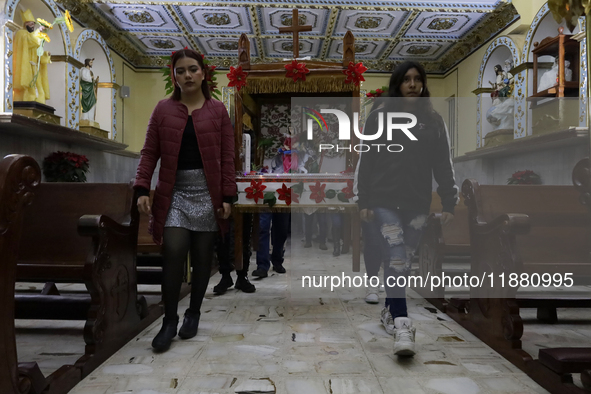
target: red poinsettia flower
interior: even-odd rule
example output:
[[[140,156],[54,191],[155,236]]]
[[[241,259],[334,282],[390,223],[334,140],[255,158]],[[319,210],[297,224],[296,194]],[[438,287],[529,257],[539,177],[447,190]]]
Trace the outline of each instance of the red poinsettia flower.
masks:
[[[292,78],[295,83],[299,79],[306,81],[306,76],[310,71],[306,68],[305,63],[299,63],[294,59],[291,64],[287,64],[283,67],[287,70],[286,77]]]
[[[265,190],[267,186],[262,184],[263,180],[259,181],[251,180],[251,186],[246,188],[245,190],[247,194],[246,197],[249,199],[254,199],[256,205],[257,202],[258,204],[258,199],[264,199],[263,190]]]
[[[341,190],[345,195],[346,198],[349,199],[353,198],[355,195],[353,191],[353,180],[348,180],[347,182],[347,186]]]
[[[246,80],[248,73],[243,71],[241,66],[235,68],[231,66],[230,69],[230,73],[226,74],[230,82],[228,84],[229,87],[236,87],[239,92],[242,87],[246,86]]]
[[[324,201],[326,184],[320,184],[320,181],[317,181],[315,185],[310,185],[310,189],[312,193],[309,199],[313,199],[317,203]]]
[[[367,97],[372,97],[376,98],[381,96],[384,92],[383,90],[378,88],[374,91],[376,92],[372,91],[369,93],[367,93]]]
[[[277,189],[278,195],[279,193],[278,199],[281,200],[285,201],[288,206],[291,204],[292,198],[292,189],[287,187],[284,182],[281,189]]]
[[[291,202],[299,203],[299,195],[292,190],[291,190],[290,194]]]
[[[362,74],[368,69],[361,62],[356,64],[350,62],[347,70],[343,70],[343,73],[347,76],[344,83],[353,83],[357,86],[359,86],[360,82],[365,80]]]

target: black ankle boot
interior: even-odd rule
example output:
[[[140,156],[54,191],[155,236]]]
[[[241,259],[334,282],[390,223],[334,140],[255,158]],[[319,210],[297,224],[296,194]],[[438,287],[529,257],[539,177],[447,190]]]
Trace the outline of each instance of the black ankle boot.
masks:
[[[220,281],[213,289],[214,294],[219,295],[224,294],[227,290],[229,288],[234,285],[234,283],[229,273],[228,275],[222,275],[222,277]]]
[[[179,337],[182,339],[188,339],[193,337],[197,334],[200,317],[200,312],[193,312],[188,309],[185,313],[183,323],[179,331]]]
[[[340,238],[339,229],[337,226],[336,229],[333,225],[332,236],[333,234],[333,256],[338,256],[341,254],[340,247]]]
[[[237,280],[236,283],[235,288],[242,291],[246,293],[252,293],[256,291],[256,287],[249,281],[246,275],[244,275],[238,274]]]
[[[162,352],[168,350],[171,344],[172,340],[177,334],[177,328],[179,319],[177,315],[176,319],[170,319],[164,318],[162,327],[159,332],[154,338],[152,342],[152,346],[155,351]]]

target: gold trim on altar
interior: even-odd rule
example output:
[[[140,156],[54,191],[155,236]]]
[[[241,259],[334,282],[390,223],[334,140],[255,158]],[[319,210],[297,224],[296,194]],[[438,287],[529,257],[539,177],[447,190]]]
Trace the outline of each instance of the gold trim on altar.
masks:
[[[67,55],[52,55],[51,57],[51,61],[54,62],[65,62],[71,64],[75,67],[79,69],[83,68],[85,64],[81,62],[77,59],[71,56]]]
[[[347,84],[344,82],[345,78],[345,74],[319,75],[312,75],[316,70],[310,70],[310,74],[306,75],[306,81],[300,81],[294,82],[291,78],[287,78],[284,74],[273,76],[267,74],[263,77],[257,77],[252,71],[247,78],[247,85],[242,88],[244,92],[249,94],[272,93],[313,93],[336,92],[352,92],[360,88],[352,84]],[[330,71],[340,73],[342,69]],[[326,68],[321,71],[326,72]]]
[[[115,83],[109,82],[99,82],[98,84],[98,88],[111,88],[120,89],[121,86]]]

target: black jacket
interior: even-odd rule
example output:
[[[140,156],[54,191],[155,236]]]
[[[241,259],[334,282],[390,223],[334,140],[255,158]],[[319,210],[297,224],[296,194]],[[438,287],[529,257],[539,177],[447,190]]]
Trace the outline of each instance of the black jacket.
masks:
[[[370,145],[372,149],[362,153],[358,165],[356,176],[358,203],[359,209],[379,207],[394,209],[410,210],[427,214],[430,209],[432,194],[432,178],[434,177],[438,185],[437,191],[442,201],[443,211],[453,213],[455,206],[459,200],[459,190],[455,183],[453,167],[451,160],[448,135],[444,122],[440,115],[433,111],[417,111],[412,113],[417,117],[417,125],[409,131],[418,139],[412,142],[401,130],[393,130],[391,142],[387,140],[386,125],[386,110],[378,109],[369,115],[364,128],[364,134],[374,134],[378,127],[378,113],[382,111],[384,119],[384,130],[381,138],[374,141],[361,140],[360,143]],[[404,148],[400,153],[390,152],[382,146],[379,152],[372,144],[379,144],[389,145],[398,144]],[[393,151],[401,148],[392,147]]]

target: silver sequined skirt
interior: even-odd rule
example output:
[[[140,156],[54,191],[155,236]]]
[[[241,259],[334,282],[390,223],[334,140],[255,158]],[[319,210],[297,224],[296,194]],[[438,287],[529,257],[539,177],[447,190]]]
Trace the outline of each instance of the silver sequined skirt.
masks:
[[[193,170],[179,170],[176,174],[176,181],[174,187],[170,206],[165,223],[165,227],[180,227],[195,231],[218,231],[218,226],[216,220],[214,208],[212,203],[203,169],[197,169]]]

